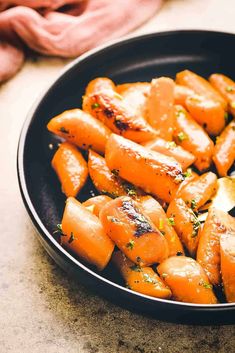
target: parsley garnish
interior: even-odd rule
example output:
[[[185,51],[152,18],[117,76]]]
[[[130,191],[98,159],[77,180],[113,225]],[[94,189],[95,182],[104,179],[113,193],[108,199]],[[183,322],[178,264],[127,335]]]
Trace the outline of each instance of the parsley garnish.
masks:
[[[188,136],[183,132],[179,132],[177,136],[179,141],[180,142],[181,142],[188,139]]]
[[[159,230],[163,230],[164,226],[164,221],[161,217],[159,220]]]
[[[99,103],[95,102],[97,103],[93,103],[91,106],[92,109],[95,109],[100,107]]]
[[[71,243],[76,239],[78,238],[75,238],[75,237],[72,231],[69,239],[68,241],[69,245]]]
[[[234,91],[234,87],[232,86],[227,86],[226,89],[227,92],[233,92]]]
[[[192,176],[192,169],[190,168],[188,168],[186,172],[183,173],[183,176],[186,178]]]
[[[62,224],[57,224],[56,228],[57,226],[57,228],[54,232],[53,230],[53,234],[60,233],[64,234],[63,233],[62,228]]]
[[[171,142],[167,142],[167,147],[168,149],[172,149],[176,147],[177,146],[175,142],[173,141],[169,141]]]
[[[228,121],[228,113],[226,111],[224,114],[225,123],[229,122]]]
[[[167,221],[168,225],[173,226],[175,225],[175,222],[173,217],[169,217],[171,218],[167,218]]]
[[[156,284],[157,282],[157,281],[150,277],[150,275],[146,273],[143,274],[144,280],[144,282],[149,283]]]
[[[107,216],[107,220],[113,223],[120,223],[119,219],[115,218],[117,217]]]
[[[193,210],[197,207],[197,203],[195,199],[192,199],[191,202],[191,207]]]
[[[212,289],[212,285],[208,283],[203,281],[202,279],[199,283],[200,286],[202,286],[207,289]]]
[[[142,272],[142,268],[138,265],[134,265],[130,266],[130,269],[133,271],[138,272]]]
[[[126,245],[126,248],[130,250],[133,250],[135,244],[134,240],[130,240]]]

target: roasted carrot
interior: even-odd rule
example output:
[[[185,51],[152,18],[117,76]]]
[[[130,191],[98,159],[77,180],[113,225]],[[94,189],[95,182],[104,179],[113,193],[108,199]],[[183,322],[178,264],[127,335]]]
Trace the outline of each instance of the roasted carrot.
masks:
[[[235,159],[235,121],[232,121],[224,130],[218,138],[217,137],[216,144],[214,150],[213,160],[216,166],[216,168],[220,176],[226,176]]]
[[[185,107],[186,109],[186,99],[191,96],[194,96],[195,94],[195,92],[189,88],[188,87],[176,84],[175,83],[174,94],[174,103],[177,105],[181,105]]]
[[[166,156],[157,152],[149,150],[146,148],[120,136],[112,134],[106,146],[105,157],[108,166],[110,170],[119,170],[119,176],[139,187],[148,193],[151,193],[163,200],[169,202],[171,194],[177,189],[179,183],[183,180],[182,169],[178,162],[174,158]]]
[[[125,197],[119,197],[111,201],[103,207],[100,213],[100,219],[106,233],[115,243],[120,250],[133,262],[142,266],[148,266],[163,261],[168,255],[168,247],[167,242],[163,235],[156,228],[148,216],[143,213],[138,205],[139,204],[129,197],[123,196]]]
[[[126,283],[127,287],[134,291],[147,295],[154,297],[163,298],[167,299],[171,297],[171,293],[170,289],[166,286],[160,278],[153,270],[151,267],[141,267],[135,264],[131,261],[122,253],[122,252],[118,251],[113,254],[112,259],[113,262],[120,272],[124,279]]]
[[[109,136],[111,132],[104,124],[88,114],[79,109],[74,109],[66,111],[50,120],[47,126],[48,130],[64,138],[69,142],[73,143],[79,147],[86,150],[86,149],[93,148],[96,152],[104,153],[105,145]]]
[[[84,185],[87,179],[88,174],[88,170],[87,163],[82,155],[74,145],[67,142],[63,142],[60,146],[54,155],[51,164],[57,175],[61,183],[62,191],[67,197],[72,196],[76,196]]]
[[[225,125],[227,114],[224,110],[220,103],[217,101],[206,99],[201,96],[196,95],[186,98],[186,107],[189,112],[196,122],[200,125],[211,135],[217,136],[223,129]]]
[[[233,80],[226,76],[221,74],[212,74],[209,78],[209,80],[211,84],[221,95],[226,100],[228,104],[228,108],[231,114],[232,113],[234,117],[235,115],[235,83]]]
[[[201,225],[197,217],[191,208],[187,206],[185,202],[181,199],[173,199],[169,205],[167,212],[168,217],[173,220],[173,224],[174,228],[183,244],[187,249],[191,256],[195,256],[196,252]]]
[[[83,201],[83,206],[87,208],[88,210],[98,217],[101,210],[106,204],[107,203],[112,200],[109,196],[105,195],[97,195],[99,196],[95,196],[88,199],[84,202]]]
[[[86,88],[85,95],[88,95],[102,91],[111,90],[115,91],[115,85],[111,79],[104,77],[99,77],[90,81]]]
[[[174,88],[175,84],[173,80],[169,78],[165,77],[160,77],[152,80],[151,85],[150,92],[147,99],[147,119],[149,123],[153,128],[157,130],[159,136],[167,140],[172,140],[172,136],[174,123],[174,111],[173,107],[174,101]]]
[[[227,104],[225,100],[217,90],[215,90],[213,86],[204,78],[189,70],[185,70],[178,73],[177,72],[176,79],[176,83],[187,87],[194,91],[195,93],[204,97],[210,100],[213,100],[219,102],[224,109],[226,110],[227,106]]]
[[[64,212],[62,222],[62,228],[63,236],[61,237],[62,245],[87,262],[96,266],[99,270],[103,270],[109,261],[114,248],[114,244],[104,231],[100,221],[97,217],[84,207],[80,202],[70,196],[66,202],[66,206]]]
[[[214,145],[212,141],[208,136],[201,126],[191,117],[183,107],[178,105],[179,106],[175,106],[175,113],[176,117],[175,121],[174,138],[177,144],[178,144],[191,153],[196,157],[195,166],[201,171],[208,169],[211,163]]]
[[[194,181],[198,179],[199,177],[199,175],[190,168],[188,168],[184,173],[184,175],[185,179],[183,181],[171,196],[171,200],[174,200],[172,199],[177,198],[176,195],[180,195],[181,190],[185,188],[190,182],[194,180]]]
[[[169,256],[173,256],[178,254],[184,254],[183,246],[178,236],[173,227],[174,223],[174,218],[167,218],[167,217],[161,205],[151,196],[147,195],[148,196],[143,196],[138,198],[138,202],[141,204],[143,212],[149,217],[157,229],[164,235],[168,245],[169,252]]]
[[[183,170],[187,169],[191,164],[193,164],[196,159],[196,157],[191,153],[187,151],[180,146],[176,145],[177,144],[173,141],[167,141],[161,138],[156,138],[153,140],[142,144],[142,145],[154,151],[159,152],[166,155],[174,158],[179,162],[182,167]]]
[[[178,301],[185,302],[200,304],[216,304],[217,300],[213,292],[212,287],[205,273],[200,265],[193,259],[188,257],[180,256],[175,256],[167,259],[157,267],[157,270],[163,280],[171,290],[173,295],[173,299]]]

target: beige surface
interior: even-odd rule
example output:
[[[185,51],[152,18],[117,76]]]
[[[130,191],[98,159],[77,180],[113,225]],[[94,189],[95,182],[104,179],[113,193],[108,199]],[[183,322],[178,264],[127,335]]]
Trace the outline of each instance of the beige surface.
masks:
[[[235,351],[235,327],[199,327],[183,326],[163,323],[125,311],[93,295],[80,285],[69,279],[54,263],[48,256],[35,237],[35,232],[25,211],[18,189],[15,164],[17,143],[21,127],[30,106],[36,97],[58,74],[64,63],[61,59],[41,59],[35,63],[29,61],[15,78],[0,88],[1,137],[0,142],[1,181],[0,186],[1,242],[0,253],[0,352],[32,353],[117,353],[148,353],[152,352],[171,353],[190,352],[194,353],[231,352]],[[235,4],[234,0],[174,0],[166,2],[160,13],[136,33],[182,28],[207,28],[235,32],[235,24],[234,20]]]

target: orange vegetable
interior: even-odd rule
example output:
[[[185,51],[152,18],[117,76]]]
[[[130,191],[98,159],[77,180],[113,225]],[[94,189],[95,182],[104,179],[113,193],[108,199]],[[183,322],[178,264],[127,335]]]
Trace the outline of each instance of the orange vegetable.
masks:
[[[97,195],[99,196],[92,197],[88,199],[84,202],[83,201],[83,206],[85,207],[91,212],[98,217],[101,210],[106,204],[108,202],[112,200],[109,196],[105,195]]]
[[[216,168],[220,176],[227,176],[228,171],[232,165],[235,159],[235,123],[233,120],[224,130],[218,138],[217,137],[216,144],[214,150],[213,160],[216,166]]]
[[[157,152],[152,151],[120,136],[112,134],[106,146],[105,157],[108,166],[110,170],[115,169],[119,171],[119,176],[139,187],[140,187],[145,191],[154,195],[167,202],[169,202],[171,193],[177,188],[179,183],[183,180],[182,169],[176,160],[171,157],[166,156]]]
[[[111,90],[115,90],[115,85],[111,79],[104,77],[99,77],[90,81],[86,88],[85,95],[88,95],[102,91]]]
[[[105,145],[108,138],[110,134],[110,130],[101,122],[97,120],[90,115],[86,113],[79,109],[74,109],[66,111],[59,115],[51,119],[47,126],[48,130],[64,138],[69,142],[73,143],[79,147],[86,150],[86,149],[93,148],[96,152],[104,153]]]
[[[186,107],[186,99],[191,96],[194,96],[195,94],[195,92],[189,88],[185,86],[180,86],[182,85],[175,84],[174,93],[174,103],[177,105],[181,105],[185,107]]]
[[[183,181],[171,196],[171,200],[172,200],[176,197],[177,199],[176,195],[180,195],[181,190],[187,186],[191,181],[196,180],[199,178],[199,175],[195,172],[190,169],[192,168],[188,168],[186,172],[184,173],[185,179]]]
[[[84,260],[96,266],[99,270],[103,270],[108,263],[112,254],[114,248],[114,244],[104,231],[101,224],[100,220],[78,201],[70,196],[66,202],[66,206],[64,212],[62,222],[62,228],[63,236],[61,237],[62,245]]]
[[[199,124],[211,135],[218,135],[223,129],[225,125],[225,121],[226,115],[224,110],[220,103],[217,101],[210,100],[203,97],[194,95],[187,98],[186,101],[186,107],[189,112],[194,119]]]
[[[173,256],[179,254],[184,254],[183,247],[179,238],[172,225],[175,221],[171,218],[167,218],[167,217],[162,207],[153,197],[149,196],[143,196],[138,198],[138,202],[141,204],[144,214],[148,216],[151,220],[155,226],[164,236],[168,244],[169,256]]]
[[[73,196],[75,197],[84,185],[87,179],[88,173],[87,163],[84,159],[82,155],[75,146],[67,142],[63,142],[60,146],[54,155],[51,163],[61,183],[62,188],[62,192],[64,192],[66,196]]]
[[[233,220],[233,218],[229,216],[225,212],[218,210],[214,208],[209,208],[208,215],[203,227],[200,237],[197,253],[197,259],[198,263],[202,266],[209,279],[212,284],[216,286],[220,285],[221,281],[220,268],[220,237],[227,231],[224,222],[228,216]]]
[[[222,107],[226,110],[227,106],[227,104],[225,100],[220,94],[217,90],[215,90],[211,84],[204,78],[198,75],[193,72],[188,70],[185,70],[178,73],[177,72],[176,79],[176,83],[187,87],[194,91],[195,93],[204,97],[207,99],[216,101],[220,103]]]
[[[111,201],[103,207],[100,213],[100,219],[103,225],[103,227],[106,233],[115,243],[120,250],[132,261],[141,266],[148,266],[164,260],[168,255],[168,247],[167,242],[163,235],[156,229],[150,218],[141,211],[137,203],[129,197],[124,196],[115,199]]]
[[[198,243],[199,233],[201,225],[198,219],[192,210],[192,209],[187,206],[185,202],[181,199],[173,199],[169,205],[167,212],[167,216],[173,220],[174,228],[183,244],[184,244],[191,256],[195,255]]]
[[[155,273],[151,267],[141,267],[136,265],[127,258],[124,254],[118,251],[113,254],[112,259],[114,263],[120,272],[124,279],[128,287],[132,290],[143,294],[159,298],[166,298],[166,299],[171,297],[171,292],[169,288],[167,288],[159,276]]]
[[[226,76],[221,74],[212,74],[209,78],[209,80],[211,84],[221,95],[226,100],[228,104],[228,108],[231,114],[232,113],[234,117],[235,115],[235,83],[233,80]]]
[[[203,174],[186,185],[179,190],[177,191],[176,196],[178,198],[182,198],[186,203],[188,205],[193,209],[197,210],[207,202],[215,193],[217,189],[218,184],[217,183],[217,178],[215,174],[211,172],[208,172]]]
[[[199,304],[216,304],[217,300],[213,292],[212,288],[206,275],[201,266],[193,259],[188,257],[180,256],[175,256],[167,259],[162,263],[158,266],[157,270],[161,277],[167,285],[171,289],[174,299],[183,302],[187,302]]]
[[[163,138],[167,140],[172,140],[172,136],[174,123],[174,111],[173,107],[174,101],[174,88],[175,84],[173,80],[169,78],[165,77],[161,77],[153,80],[152,79],[150,91],[149,95],[147,99],[147,118],[150,125],[158,131],[158,135]]]
[[[182,106],[175,106],[175,111],[176,117],[175,121],[174,138],[177,144],[180,144],[183,148],[191,153],[196,157],[195,166],[201,171],[208,169],[211,163],[214,145],[212,141],[208,136],[201,126],[197,124]]]
[[[174,158],[179,162],[182,167],[183,170],[187,169],[191,164],[193,164],[196,159],[196,157],[191,153],[187,151],[180,146],[176,145],[177,144],[173,141],[167,141],[163,139],[159,138],[155,138],[154,140],[147,142],[143,144],[142,145],[154,151],[159,152],[166,155]]]

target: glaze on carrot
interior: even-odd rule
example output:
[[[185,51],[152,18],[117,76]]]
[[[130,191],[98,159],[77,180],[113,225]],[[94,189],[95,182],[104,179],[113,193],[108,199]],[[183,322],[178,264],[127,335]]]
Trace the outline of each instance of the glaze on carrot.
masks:
[[[229,112],[234,116],[235,116],[235,82],[230,78],[222,74],[212,74],[209,78],[209,80],[211,84],[221,95],[227,101],[228,105]]]
[[[108,202],[112,200],[113,199],[106,195],[99,195],[90,198],[85,201],[82,205],[88,209],[91,212],[98,217],[101,210]]]

